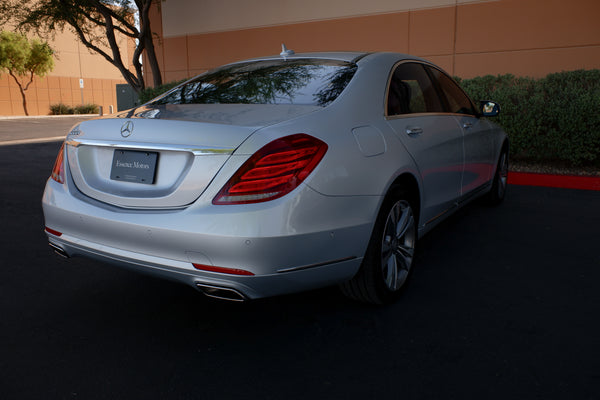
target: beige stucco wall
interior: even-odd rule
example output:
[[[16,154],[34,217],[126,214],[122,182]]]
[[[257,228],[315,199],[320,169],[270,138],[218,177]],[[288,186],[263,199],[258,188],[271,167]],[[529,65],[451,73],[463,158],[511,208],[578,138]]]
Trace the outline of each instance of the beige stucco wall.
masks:
[[[98,54],[93,53],[77,40],[74,34],[68,31],[63,32],[58,32],[55,37],[49,40],[49,43],[55,51],[55,68],[48,76],[65,76],[83,78],[123,79],[119,70]],[[118,42],[124,60],[129,60],[130,56],[126,40],[122,37]],[[102,49],[110,54],[110,49],[105,47]]]
[[[344,0],[256,0],[252,1],[244,0],[208,0],[195,2],[186,0],[169,0],[163,3],[162,12],[163,31],[164,37],[171,37],[194,34],[217,32],[319,21],[353,17],[383,14],[453,6],[457,4],[478,3],[499,0]]]
[[[469,77],[480,75],[512,73],[516,75],[540,77],[552,72],[567,70],[600,68],[600,23],[596,20],[600,12],[600,0],[496,0],[492,1],[416,0],[376,0],[372,1],[308,0],[302,2],[283,0],[207,0],[200,2],[187,2],[183,0],[169,0],[160,3],[160,7],[153,10],[153,28],[162,39],[156,41],[164,81],[170,81],[191,76],[224,63],[245,58],[279,53],[282,42],[297,52],[347,50],[404,52],[424,57],[440,65],[454,75]]]

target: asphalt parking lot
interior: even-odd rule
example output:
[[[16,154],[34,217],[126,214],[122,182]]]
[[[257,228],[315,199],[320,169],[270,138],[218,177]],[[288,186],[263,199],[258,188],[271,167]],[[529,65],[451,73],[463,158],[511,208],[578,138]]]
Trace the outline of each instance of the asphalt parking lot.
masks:
[[[0,144],[10,142],[34,141],[39,140],[44,141],[49,139],[54,140],[60,136],[65,137],[72,126],[82,121],[90,119],[94,117],[89,115],[80,116],[72,115],[67,115],[63,116],[54,116],[50,117],[46,116],[21,118],[0,118]]]
[[[210,301],[190,288],[83,259],[64,260],[52,254],[45,238],[40,202],[44,186],[61,142],[0,146],[0,253],[0,397],[4,399],[304,399],[308,398],[505,399],[600,399],[600,250],[600,192],[510,185],[506,203],[493,209],[475,202],[465,208],[421,240],[413,277],[399,303],[379,308],[353,303],[331,288],[241,304]]]

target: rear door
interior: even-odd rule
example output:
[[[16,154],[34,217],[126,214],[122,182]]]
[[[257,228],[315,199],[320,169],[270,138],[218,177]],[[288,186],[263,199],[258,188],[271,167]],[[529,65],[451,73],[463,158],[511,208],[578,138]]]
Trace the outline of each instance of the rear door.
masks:
[[[425,224],[452,207],[459,197],[461,192],[462,175],[464,166],[463,133],[458,121],[453,115],[444,113],[444,108],[437,91],[423,65],[415,62],[403,62],[396,66],[389,84],[386,111],[387,121],[416,163],[423,187],[421,222]]]

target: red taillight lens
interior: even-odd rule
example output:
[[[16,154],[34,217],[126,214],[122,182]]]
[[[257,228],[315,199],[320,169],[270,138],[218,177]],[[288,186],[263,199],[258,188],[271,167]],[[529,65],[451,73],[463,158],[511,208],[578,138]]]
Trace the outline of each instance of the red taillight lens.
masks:
[[[295,189],[315,168],[321,160],[329,147],[323,141],[305,134],[296,134],[272,141],[260,149],[246,161],[221,190],[213,200],[213,204],[219,205],[228,204],[244,204],[268,201],[281,197]]]
[[[64,165],[64,141],[58,154],[51,174],[51,178],[59,183],[64,184],[65,180]]]

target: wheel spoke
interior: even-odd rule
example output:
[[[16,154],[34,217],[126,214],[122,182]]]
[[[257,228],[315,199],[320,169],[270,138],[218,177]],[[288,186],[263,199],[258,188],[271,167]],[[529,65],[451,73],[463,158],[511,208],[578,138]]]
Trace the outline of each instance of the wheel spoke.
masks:
[[[408,230],[414,222],[412,215],[411,209],[407,207],[403,211],[401,219],[396,230],[396,238],[400,240],[404,237]]]
[[[389,220],[387,222],[384,234],[385,241],[392,245],[393,239],[395,236],[395,227],[393,222]]]
[[[392,245],[391,241],[385,241],[382,246],[382,252],[381,259],[382,267],[385,269],[386,266],[388,266],[391,259],[394,258],[394,252],[395,250]],[[386,276],[386,282],[388,278]],[[388,238],[391,240],[390,236]]]
[[[400,212],[398,204],[395,204],[390,211],[390,213],[388,217],[388,222],[387,224],[394,233],[395,233],[396,227],[397,227],[400,216]]]
[[[387,239],[383,242],[382,247],[382,260],[388,261],[387,260],[393,254],[394,248],[392,247],[391,240],[387,240],[388,237],[385,238]]]
[[[399,245],[395,252],[396,258],[401,260],[400,264],[402,269],[408,271],[410,267],[414,253],[414,249],[407,245]]]
[[[388,259],[387,266],[386,283],[389,288],[393,288],[396,284],[397,277],[398,273],[398,267],[396,262],[396,258],[393,256]]]

